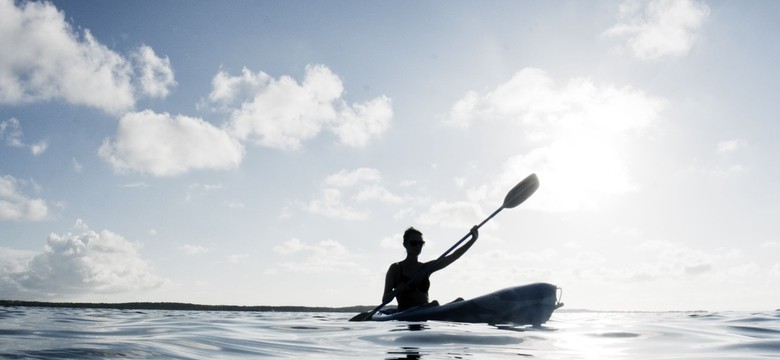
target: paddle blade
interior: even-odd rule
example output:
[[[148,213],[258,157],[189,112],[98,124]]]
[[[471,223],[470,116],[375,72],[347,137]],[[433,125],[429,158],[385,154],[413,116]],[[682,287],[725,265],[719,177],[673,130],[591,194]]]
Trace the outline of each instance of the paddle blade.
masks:
[[[348,321],[367,321],[372,319],[373,313],[371,312],[364,312],[355,316]]]
[[[539,186],[539,181],[535,173],[528,176],[509,191],[504,200],[502,208],[514,208],[526,200],[536,191]]]

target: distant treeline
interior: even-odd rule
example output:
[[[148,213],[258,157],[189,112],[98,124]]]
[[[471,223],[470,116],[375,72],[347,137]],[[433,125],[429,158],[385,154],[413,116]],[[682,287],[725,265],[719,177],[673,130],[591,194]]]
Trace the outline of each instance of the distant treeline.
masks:
[[[0,306],[5,307],[36,307],[69,308],[106,309],[131,310],[173,310],[196,311],[236,311],[259,312],[338,312],[357,313],[371,310],[372,306],[326,307],[286,306],[248,306],[226,305],[205,305],[185,303],[165,302],[139,302],[117,303],[91,303],[57,302],[21,301],[11,300],[0,300]]]

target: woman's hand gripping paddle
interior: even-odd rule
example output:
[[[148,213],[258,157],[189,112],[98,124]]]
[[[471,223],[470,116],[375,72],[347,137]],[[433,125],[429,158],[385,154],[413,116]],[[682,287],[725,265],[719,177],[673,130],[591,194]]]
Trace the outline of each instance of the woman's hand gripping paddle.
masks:
[[[531,174],[510,190],[505,197],[503,204],[494,212],[478,225],[477,228],[481,227],[501,211],[501,210],[514,208],[526,200],[536,191],[539,186],[539,180],[535,174]],[[413,283],[419,277],[426,273],[429,269],[434,267],[447,255],[456,248],[472,234],[469,233],[456,243],[444,253],[434,262],[430,265],[414,274],[408,283]],[[371,311],[361,313],[350,319],[350,321],[366,321],[371,320],[374,314],[394,299],[396,295],[396,290],[388,297],[383,299],[383,303],[379,305]]]

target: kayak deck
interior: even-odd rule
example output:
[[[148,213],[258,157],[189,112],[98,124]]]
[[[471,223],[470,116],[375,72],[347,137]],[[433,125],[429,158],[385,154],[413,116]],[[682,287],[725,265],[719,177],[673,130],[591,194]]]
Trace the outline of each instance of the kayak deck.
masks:
[[[554,285],[545,283],[537,283],[527,285],[511,287],[480,296],[472,299],[454,302],[438,306],[421,306],[390,314],[377,313],[370,320],[375,321],[388,321],[392,320],[407,321],[423,321],[434,320],[471,323],[506,324],[539,326],[548,321],[553,311],[564,305],[559,300],[559,288]]]

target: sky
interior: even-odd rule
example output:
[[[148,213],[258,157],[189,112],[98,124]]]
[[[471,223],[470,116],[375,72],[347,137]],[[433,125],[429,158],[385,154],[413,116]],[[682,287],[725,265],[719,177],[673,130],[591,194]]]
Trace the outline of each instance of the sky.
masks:
[[[431,298],[443,302],[539,281],[561,286],[566,309],[760,311],[780,308],[780,196],[774,189],[780,181],[780,70],[780,1],[423,1],[242,1],[48,2],[0,0],[0,298],[15,300],[106,302],[167,301],[209,304],[339,306],[380,304],[387,266],[404,258],[401,235],[410,225],[421,230],[426,240],[421,260],[434,260],[501,205],[506,192],[530,173],[538,174],[541,187],[524,204],[501,212],[481,228],[479,240],[460,260],[432,276]]]

